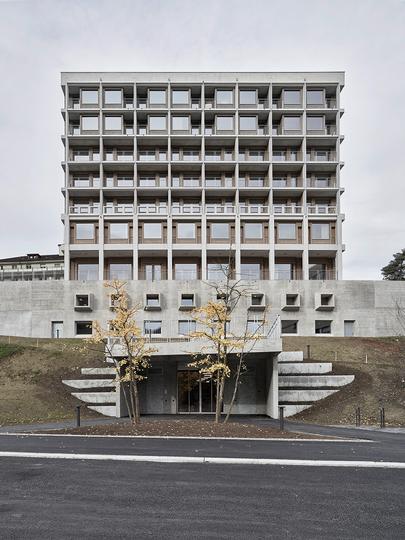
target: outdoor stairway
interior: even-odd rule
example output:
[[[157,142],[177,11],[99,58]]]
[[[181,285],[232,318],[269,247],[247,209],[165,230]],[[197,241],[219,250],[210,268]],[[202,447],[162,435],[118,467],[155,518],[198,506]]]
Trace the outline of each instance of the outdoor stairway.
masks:
[[[284,407],[284,416],[289,417],[311,407],[314,403],[331,395],[337,392],[344,386],[351,383],[354,379],[354,375],[336,375],[330,374],[332,370],[332,362],[303,362],[303,351],[286,351],[279,354],[278,366],[279,376],[279,405]]]
[[[98,412],[106,416],[116,416],[116,408],[118,396],[116,380],[115,379],[116,372],[115,368],[109,367],[102,367],[98,368],[82,368],[80,373],[88,378],[68,380],[62,380],[63,384],[80,391],[76,392],[72,392],[72,396],[86,403],[88,408]]]

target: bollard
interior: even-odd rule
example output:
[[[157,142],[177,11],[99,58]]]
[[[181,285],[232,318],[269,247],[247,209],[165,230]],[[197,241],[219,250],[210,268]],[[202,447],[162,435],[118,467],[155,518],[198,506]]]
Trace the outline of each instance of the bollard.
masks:
[[[355,424],[356,422],[356,427],[359,427],[361,423],[361,414],[360,407],[357,407],[356,410],[356,419]]]
[[[279,429],[282,431],[284,431],[284,408],[283,406],[279,406]]]
[[[81,406],[79,405],[77,406],[76,407],[76,427],[80,427],[81,423]]]
[[[310,360],[311,356],[311,351],[309,343],[307,346],[307,359]]]
[[[385,411],[384,407],[381,407],[380,410],[380,428],[385,428]]]

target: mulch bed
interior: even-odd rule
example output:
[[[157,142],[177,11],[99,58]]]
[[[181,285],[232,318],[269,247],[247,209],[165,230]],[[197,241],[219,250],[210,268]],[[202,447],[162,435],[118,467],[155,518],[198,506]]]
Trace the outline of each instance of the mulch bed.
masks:
[[[209,437],[229,437],[252,438],[282,438],[295,439],[312,438],[316,439],[325,437],[298,433],[282,431],[271,427],[261,427],[257,425],[234,422],[216,424],[212,421],[186,420],[164,420],[142,419],[138,425],[133,425],[129,422],[121,422],[57,430],[47,431],[43,433],[58,433],[92,435],[112,435],[147,436],[159,436],[163,437],[170,436]]]

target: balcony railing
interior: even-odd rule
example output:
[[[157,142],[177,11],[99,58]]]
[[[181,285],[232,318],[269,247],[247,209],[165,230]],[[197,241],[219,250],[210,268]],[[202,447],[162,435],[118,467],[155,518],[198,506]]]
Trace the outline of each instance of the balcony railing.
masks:
[[[262,177],[259,177],[255,178],[239,178],[239,179],[238,183],[240,188],[261,188],[268,187],[268,181],[266,178]]]
[[[247,153],[243,152],[239,153],[239,161],[267,161],[268,159],[268,153],[263,151],[258,153],[258,151],[255,153]]]
[[[307,135],[336,135],[337,131],[335,125],[328,125],[324,127],[326,128],[314,130],[308,129],[307,130]]]
[[[69,214],[76,215],[98,215],[100,211],[100,207],[98,204],[92,205],[85,205],[79,204],[81,205],[74,205],[69,207]]]
[[[104,214],[111,215],[130,215],[134,214],[134,205],[132,204],[112,204],[110,205],[108,204],[104,206]]]
[[[309,273],[309,279],[312,280],[335,280],[336,278],[336,274],[334,270],[311,270],[310,268]]]
[[[134,185],[134,181],[132,178],[106,177],[104,181],[104,187],[113,188],[122,188],[133,187]]]
[[[64,269],[21,269],[19,270],[0,270],[0,281],[28,281],[51,280],[60,280],[64,278]]]
[[[205,207],[206,214],[215,215],[230,215],[235,214],[235,206],[231,205],[212,204],[208,203]]]
[[[204,131],[205,135],[235,135],[235,129],[226,130],[224,129],[222,130],[217,128],[213,126],[206,125]]]
[[[308,104],[307,102],[307,108],[316,109],[328,108],[333,109],[331,108],[336,108],[337,104],[335,98],[325,98],[327,99],[323,102],[318,104]]]
[[[167,153],[165,152],[159,152],[157,153],[153,151],[154,152],[144,152],[140,151],[138,154],[138,160],[141,161],[166,161],[167,159]]]
[[[275,161],[301,161],[303,158],[302,153],[297,151],[286,151],[282,152],[273,152],[272,160]]]
[[[306,160],[308,161],[317,162],[322,162],[335,161],[336,159],[336,152],[332,151],[310,151],[312,152],[307,152],[306,156]]]
[[[234,183],[233,178],[206,178],[205,181],[205,187],[208,188],[230,188],[234,187]]]
[[[327,215],[336,214],[337,210],[336,206],[330,205],[319,204],[317,205],[308,205],[307,208],[307,213],[313,215]]]
[[[201,179],[199,178],[191,178],[177,177],[173,177],[172,180],[172,187],[177,188],[196,188],[201,187]]]
[[[86,153],[82,152],[78,153],[74,151],[71,155],[72,160],[76,162],[84,162],[99,161],[100,159],[100,153],[98,152]]]
[[[296,178],[291,178],[285,177],[287,178],[273,178],[272,185],[273,183],[273,188],[282,188],[280,189],[289,188],[294,188],[301,187],[301,183],[300,179]]]
[[[194,152],[187,152],[179,153],[181,152],[172,151],[172,161],[199,161],[201,158],[200,154],[198,151]]]
[[[246,108],[247,109],[265,109],[269,108],[269,102],[267,99],[263,98],[259,98],[257,102],[248,104],[244,103],[239,103],[239,107],[242,109]]]
[[[167,215],[168,211],[167,205],[148,204],[142,203],[138,205],[138,214],[147,215]]]
[[[70,187],[79,188],[99,188],[100,186],[100,182],[99,178],[78,179],[72,178],[69,184]]]
[[[172,206],[172,214],[175,215],[198,215],[202,213],[202,206],[199,204],[182,204],[182,205],[174,203]]]
[[[280,204],[277,204],[273,205],[273,213],[276,214],[301,214],[303,213],[303,209],[301,206],[291,205]]]
[[[335,188],[336,186],[336,182],[334,178],[330,178],[323,180],[315,178],[307,178],[307,187],[322,189]]]
[[[134,160],[134,156],[132,151],[116,151],[118,152],[110,151],[106,151],[105,154],[105,161],[124,161],[129,162]]]
[[[251,204],[247,205],[241,204],[239,206],[239,212],[240,214],[249,215],[262,215],[269,214],[269,206]]]
[[[216,153],[214,152],[206,151],[205,156],[205,160],[208,161],[232,161],[234,160],[234,156],[233,152],[220,152]]]
[[[167,187],[167,178],[139,178],[138,181],[138,187],[151,188],[163,188]]]
[[[293,269],[287,270],[275,270],[274,279],[277,280],[301,280],[303,279],[301,270],[292,268]]]

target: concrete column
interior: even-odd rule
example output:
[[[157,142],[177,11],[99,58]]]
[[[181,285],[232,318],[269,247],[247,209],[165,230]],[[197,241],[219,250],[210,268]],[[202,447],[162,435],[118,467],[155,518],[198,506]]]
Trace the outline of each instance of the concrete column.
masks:
[[[278,405],[279,401],[278,396],[278,354],[273,353],[269,360],[267,364],[267,369],[268,391],[266,407],[266,414],[272,418],[278,418]]]

